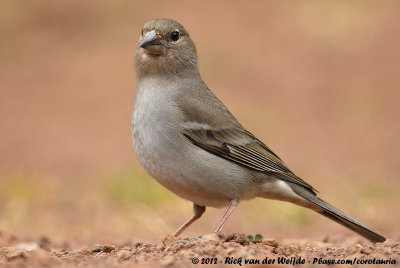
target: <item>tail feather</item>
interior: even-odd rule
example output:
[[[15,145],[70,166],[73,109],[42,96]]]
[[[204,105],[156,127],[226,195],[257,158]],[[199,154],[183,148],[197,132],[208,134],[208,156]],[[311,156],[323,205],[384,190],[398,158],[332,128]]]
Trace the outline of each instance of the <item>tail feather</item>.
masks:
[[[381,242],[385,242],[386,238],[369,229],[360,223],[345,214],[331,205],[319,198],[313,193],[303,187],[297,185],[292,188],[295,192],[315,205],[322,210],[315,210],[320,214],[354,231],[374,243]]]

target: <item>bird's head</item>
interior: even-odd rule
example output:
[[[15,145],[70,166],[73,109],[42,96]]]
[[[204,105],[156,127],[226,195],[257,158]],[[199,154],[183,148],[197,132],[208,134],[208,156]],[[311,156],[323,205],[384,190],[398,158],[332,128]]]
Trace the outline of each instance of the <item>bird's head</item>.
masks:
[[[196,48],[188,33],[182,25],[175,21],[167,18],[162,18],[149,21],[144,25],[139,41],[139,45],[135,57],[135,69],[138,75],[155,74],[178,74],[182,72],[198,72],[197,63],[197,57]]]

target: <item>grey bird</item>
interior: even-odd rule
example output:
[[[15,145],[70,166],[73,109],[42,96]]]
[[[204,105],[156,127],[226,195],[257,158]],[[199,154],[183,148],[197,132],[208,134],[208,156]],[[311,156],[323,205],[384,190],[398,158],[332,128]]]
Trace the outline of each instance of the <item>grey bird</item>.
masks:
[[[339,223],[363,236],[373,242],[382,242],[387,239],[372,231],[318,197],[314,188],[292,172],[278,156],[268,147],[243,127],[224,105],[210,90],[201,78],[198,67],[196,48],[188,33],[183,26],[174,20],[163,18],[149,21],[145,24],[139,40],[139,46],[135,55],[136,87],[136,95],[132,123],[132,138],[137,156],[146,171],[163,186],[180,197],[192,201],[194,215],[181,226],[173,235],[178,236],[204,213],[207,206],[219,208],[228,206],[226,213],[215,230],[216,235],[220,233],[226,221],[240,201],[259,197],[287,201],[313,210]]]

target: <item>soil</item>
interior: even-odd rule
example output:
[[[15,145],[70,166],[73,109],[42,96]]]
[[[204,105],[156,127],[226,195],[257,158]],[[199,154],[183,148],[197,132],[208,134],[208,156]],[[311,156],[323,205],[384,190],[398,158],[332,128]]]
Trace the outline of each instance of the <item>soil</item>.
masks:
[[[86,246],[79,248],[70,248],[67,243],[60,245],[55,244],[46,237],[24,241],[13,235],[2,233],[0,237],[0,266],[16,267],[133,267],[192,267],[203,265],[230,267],[248,266],[256,267],[265,263],[275,266],[292,266],[315,267],[343,261],[354,262],[351,266],[356,267],[366,264],[376,267],[380,261],[387,262],[380,265],[385,267],[389,264],[397,264],[400,259],[400,245],[398,241],[388,240],[383,243],[363,243],[356,239],[349,239],[344,241],[332,243],[327,241],[321,242],[302,240],[285,240],[279,241],[272,238],[265,238],[259,243],[250,242],[244,234],[220,235],[210,234],[197,238],[185,239],[168,236],[164,237],[161,242],[155,244],[133,241],[118,245],[107,244],[103,245]],[[249,263],[245,264],[246,259]]]

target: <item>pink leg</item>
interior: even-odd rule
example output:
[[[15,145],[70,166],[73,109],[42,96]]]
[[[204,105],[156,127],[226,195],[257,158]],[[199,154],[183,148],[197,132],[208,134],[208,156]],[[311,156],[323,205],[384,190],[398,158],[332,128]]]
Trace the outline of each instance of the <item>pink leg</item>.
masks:
[[[193,209],[194,215],[181,226],[174,232],[173,236],[178,236],[194,222],[202,216],[206,209],[206,207],[197,205],[198,204],[193,204]]]
[[[238,204],[240,202],[237,200],[231,200],[231,203],[229,207],[224,216],[220,222],[218,226],[214,232],[214,233],[218,235],[221,232],[224,225],[226,221],[229,217]]]

